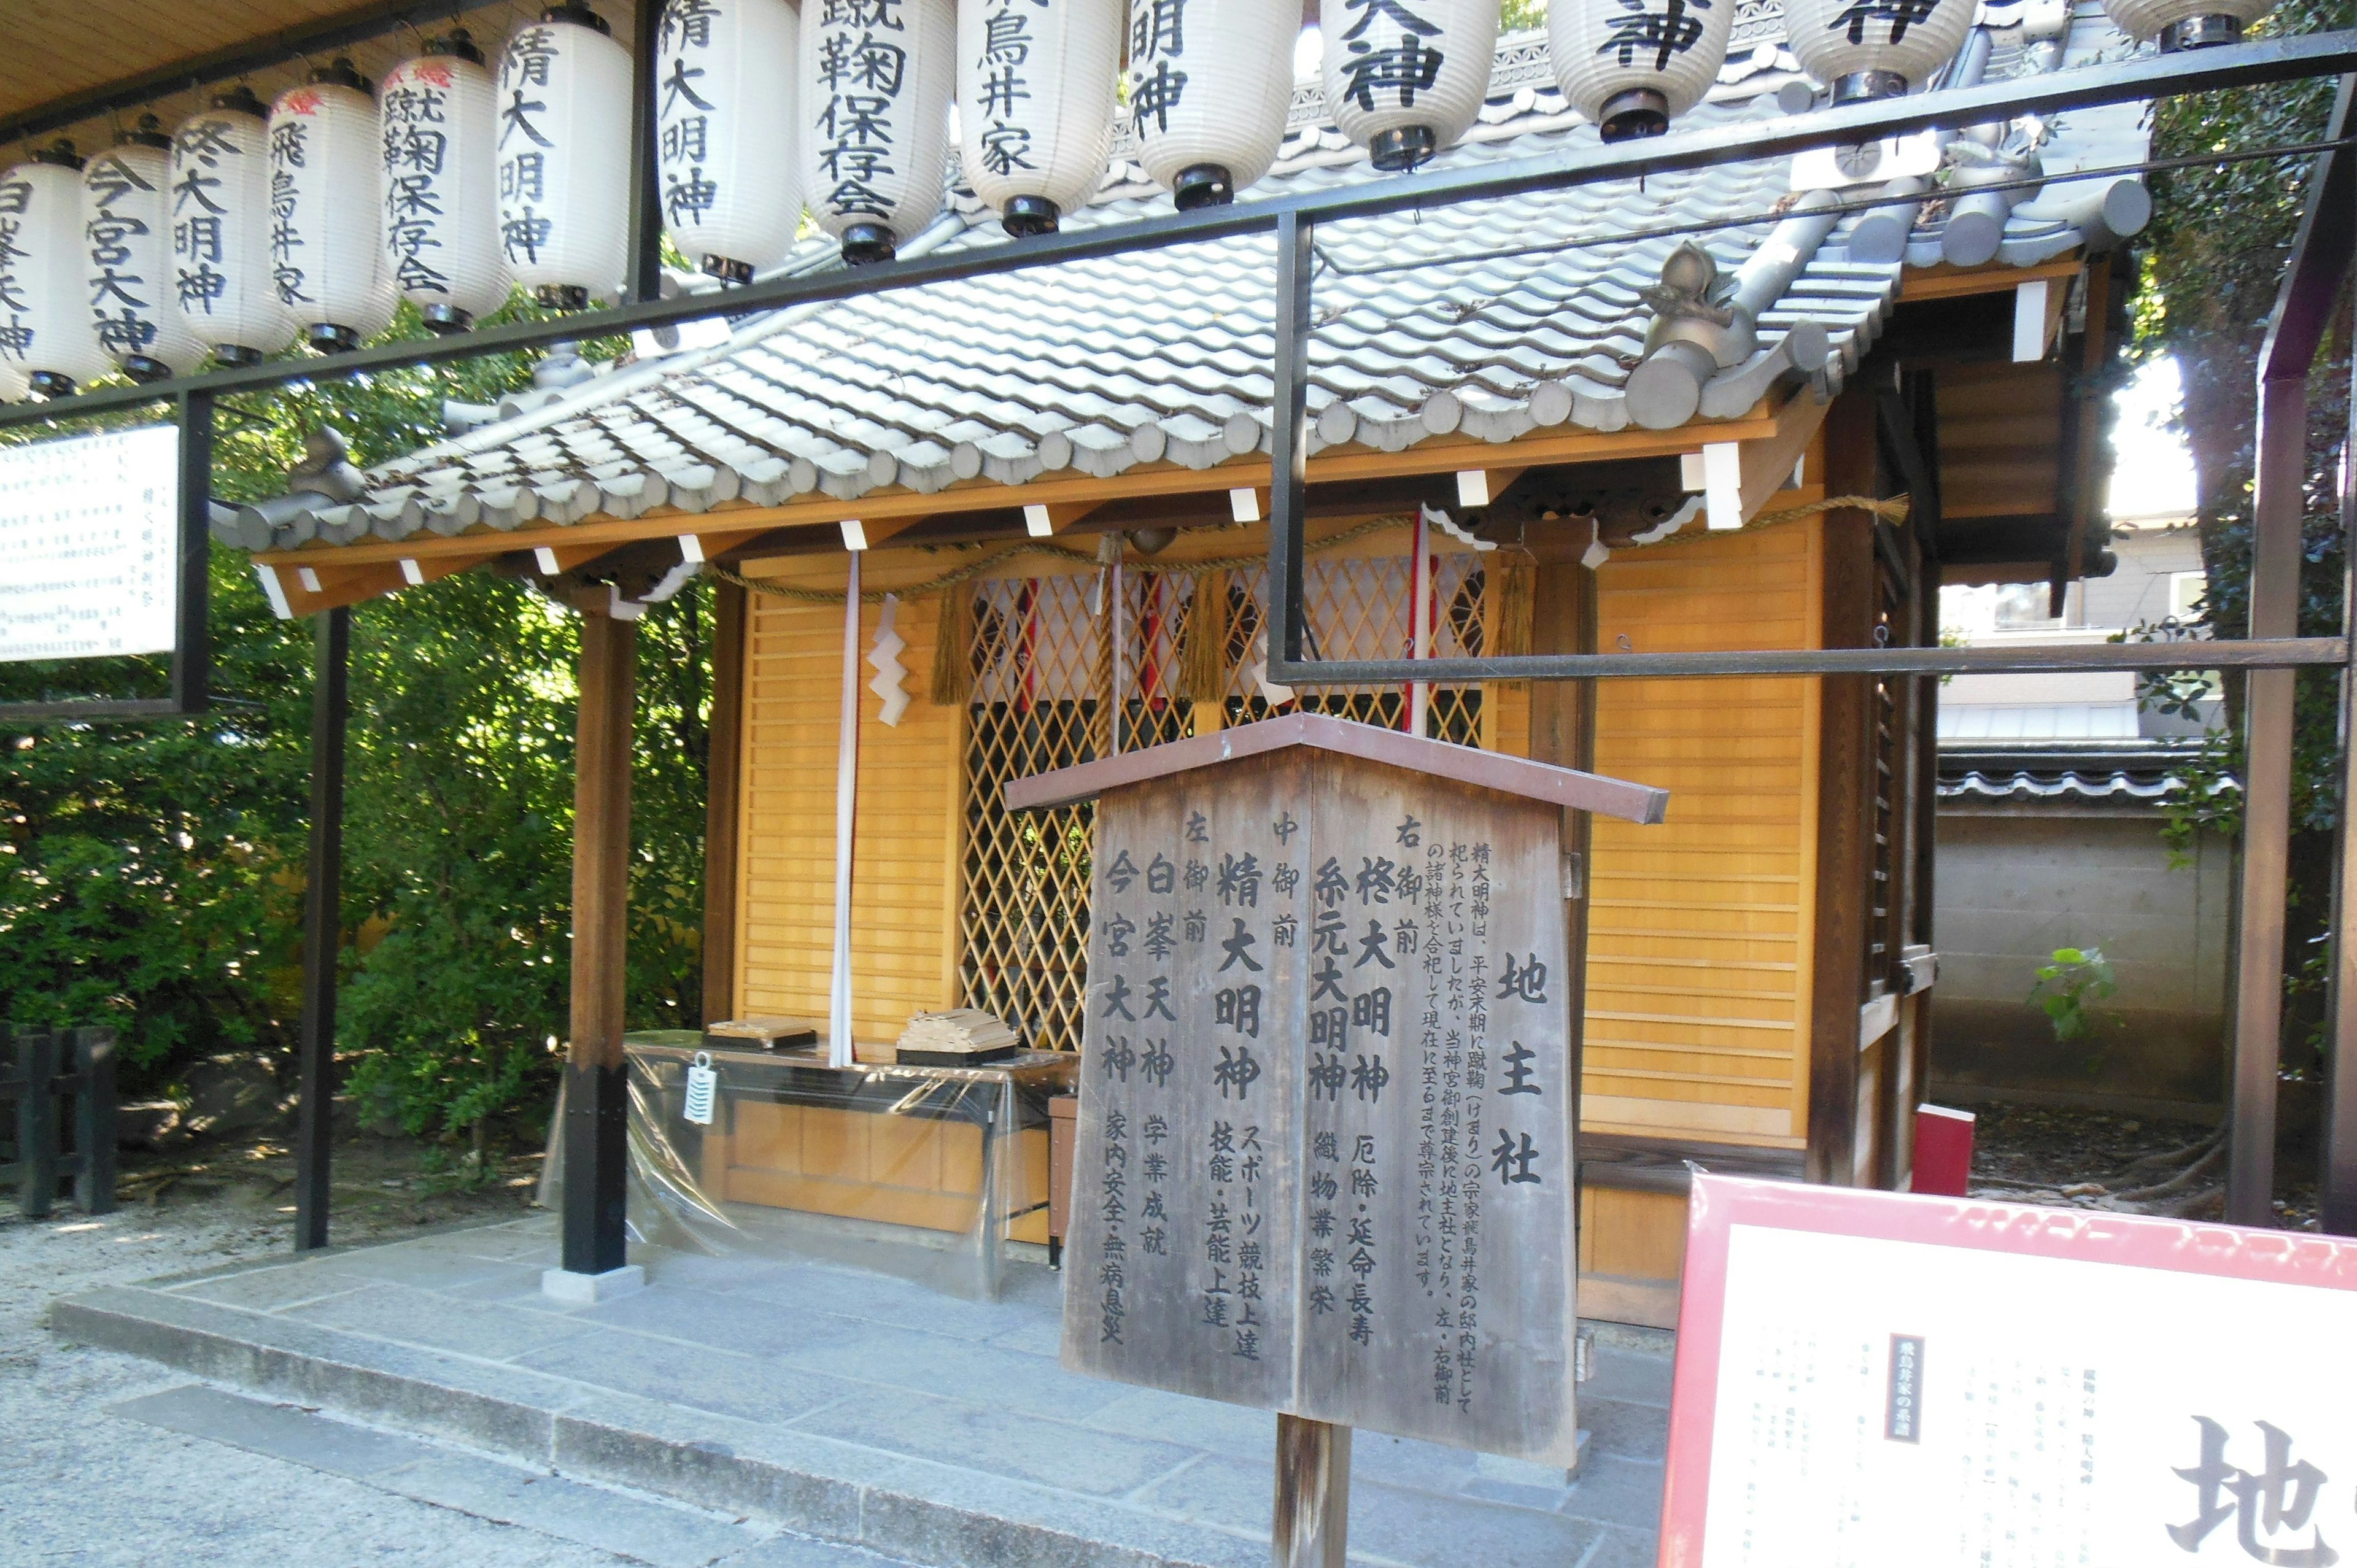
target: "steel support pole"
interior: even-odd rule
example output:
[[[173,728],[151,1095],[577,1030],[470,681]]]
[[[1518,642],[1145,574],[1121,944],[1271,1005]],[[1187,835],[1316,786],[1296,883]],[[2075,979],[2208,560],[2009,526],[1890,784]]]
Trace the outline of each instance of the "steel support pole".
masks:
[[[329,1241],[332,1139],[336,1084],[335,1063],[346,744],[349,711],[349,654],[351,609],[341,607],[319,614],[315,628],[316,666],[311,742],[311,808],[304,940],[303,997],[299,1045],[299,1094],[296,1144],[296,1251],[324,1248]]]
[[[2229,1222],[2255,1226],[2271,1224],[2283,992],[2286,898],[2288,861],[2295,671],[2260,669],[2248,673],[2244,703],[2244,822],[2226,1214]],[[2253,557],[2249,602],[2250,631],[2255,638],[2290,637],[2296,630],[2300,565],[2306,422],[2305,381],[2288,377],[2262,382],[2260,389]]]
[[[2357,1235],[2357,941],[2352,941],[2347,923],[2357,910],[2357,855],[2352,855],[2357,805],[2357,657],[2353,657],[2341,674],[2339,736],[2341,777],[2330,936],[2330,1036],[2320,1189],[2320,1230],[2329,1234]],[[2357,625],[2357,366],[2352,366],[2351,419],[2341,456],[2341,503],[2345,560],[2343,631]]]
[[[1304,644],[1304,597],[1308,489],[1307,471],[1308,349],[1313,320],[1315,220],[1290,212],[1279,220],[1276,233],[1277,278],[1275,303],[1275,343],[1272,423],[1272,499],[1269,538],[1266,656],[1271,665],[1300,660]]]
[[[626,306],[661,298],[662,232],[656,142],[657,134],[656,58],[666,0],[635,0],[631,133],[629,270],[625,285]]]
[[[1346,1568],[1351,1428],[1286,1414],[1278,1414],[1272,1545],[1274,1568]]]
[[[179,517],[178,630],[171,673],[173,703],[177,714],[202,714],[210,700],[209,572],[210,550],[210,485],[214,436],[214,400],[209,392],[189,391],[178,399],[180,444],[178,486]]]
[[[626,1266],[627,1062],[624,1047],[632,725],[635,687],[636,624],[597,613],[582,614],[578,699],[570,1042],[565,1088],[562,1268],[571,1273],[596,1277]]]

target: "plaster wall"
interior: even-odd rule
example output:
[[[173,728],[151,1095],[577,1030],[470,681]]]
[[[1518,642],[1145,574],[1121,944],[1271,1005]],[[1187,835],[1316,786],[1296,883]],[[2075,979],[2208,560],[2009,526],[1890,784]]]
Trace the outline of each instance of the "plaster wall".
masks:
[[[2189,1113],[2213,1109],[2222,1098],[2231,853],[2223,842],[2205,838],[2186,867],[2173,868],[2148,809],[1989,803],[1943,810],[1939,817],[1934,933],[1942,968],[1932,997],[1932,1091],[1959,1099],[2002,1097],[2001,1090],[2116,1106],[2179,1105]],[[2028,1000],[2036,970],[2057,947],[2099,945],[2115,966],[2118,993],[2101,1006],[2091,1036],[2058,1043],[2042,1011]]]

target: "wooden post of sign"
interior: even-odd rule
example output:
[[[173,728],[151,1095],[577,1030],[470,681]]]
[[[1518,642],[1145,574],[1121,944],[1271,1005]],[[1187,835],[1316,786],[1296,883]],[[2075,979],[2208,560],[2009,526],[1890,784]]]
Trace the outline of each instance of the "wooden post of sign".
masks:
[[[1278,1416],[1272,1542],[1274,1568],[1346,1568],[1351,1428],[1280,1412]]]
[[[596,1300],[642,1283],[626,1261],[627,1062],[623,1047],[636,625],[585,607],[582,616],[576,750],[576,787],[570,1041],[564,1091],[562,1268],[544,1275],[544,1290],[563,1299]]]

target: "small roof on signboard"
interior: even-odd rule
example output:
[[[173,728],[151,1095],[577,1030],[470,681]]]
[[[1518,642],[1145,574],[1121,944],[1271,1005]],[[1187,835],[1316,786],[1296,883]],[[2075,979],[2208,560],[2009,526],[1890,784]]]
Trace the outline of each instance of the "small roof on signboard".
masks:
[[[1110,789],[1296,746],[1308,747],[1432,775],[1565,808],[1591,811],[1641,823],[1663,822],[1670,793],[1664,789],[1316,714],[1296,714],[1127,753],[1010,782],[1005,788],[1005,802],[1010,811],[1049,808],[1092,799]]]

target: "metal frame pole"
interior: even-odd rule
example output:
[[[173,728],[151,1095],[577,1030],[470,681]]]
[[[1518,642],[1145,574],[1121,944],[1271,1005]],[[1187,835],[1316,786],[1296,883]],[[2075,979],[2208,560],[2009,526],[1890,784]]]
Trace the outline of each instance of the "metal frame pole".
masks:
[[[349,657],[351,609],[339,607],[318,615],[315,628],[316,666],[311,746],[312,783],[304,946],[303,1003],[299,1047],[300,1090],[296,1143],[296,1250],[310,1251],[328,1245],[334,1099],[346,744],[349,714]]]
[[[1307,468],[1308,349],[1313,317],[1315,220],[1289,212],[1277,224],[1272,440],[1273,485],[1268,553],[1267,660],[1272,671],[1301,660],[1304,644],[1308,491]]]
[[[625,288],[626,303],[636,304],[661,298],[662,231],[657,155],[658,119],[654,65],[666,0],[635,0],[630,221],[630,254]]]
[[[178,639],[172,664],[172,703],[178,714],[201,714],[209,705],[210,660],[209,615],[211,491],[210,487],[215,423],[212,395],[191,389],[178,399],[180,444],[178,490],[179,516],[178,544],[179,591]]]
[[[2357,654],[2341,671],[2340,718],[2341,777],[2330,936],[2330,1036],[2320,1180],[2320,1230],[2327,1234],[2357,1235],[2357,941],[2352,941],[2346,923],[2357,910],[2357,856],[2352,855],[2352,811],[2357,811]],[[2352,365],[2349,426],[2345,435],[2341,466],[2341,519],[2344,545],[2343,635],[2357,631],[2357,364]]]

